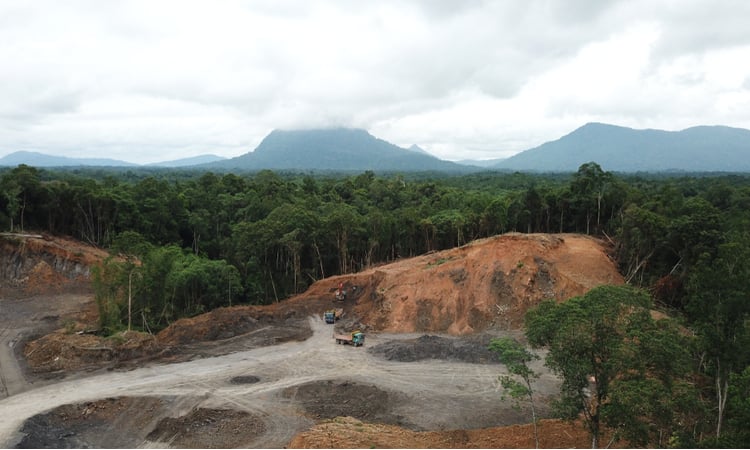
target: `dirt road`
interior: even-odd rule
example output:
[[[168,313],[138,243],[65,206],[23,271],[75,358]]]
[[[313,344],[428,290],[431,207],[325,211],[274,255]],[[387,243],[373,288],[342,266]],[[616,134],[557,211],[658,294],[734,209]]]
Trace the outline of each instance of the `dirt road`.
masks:
[[[20,368],[14,354],[14,348],[20,337],[21,331],[14,328],[2,328],[0,331],[0,398],[10,396],[21,392],[26,389],[27,384],[23,376]]]
[[[495,364],[473,364],[434,360],[407,363],[387,361],[368,352],[364,348],[336,345],[331,338],[332,328],[319,318],[309,318],[314,333],[310,339],[181,363],[145,367],[126,372],[107,372],[78,379],[67,380],[28,390],[0,400],[0,445],[10,447],[17,445],[24,436],[18,431],[28,418],[62,405],[89,402],[112,397],[154,397],[168,401],[170,408],[130,411],[127,420],[119,416],[116,431],[128,435],[126,440],[111,433],[99,433],[98,442],[88,442],[90,446],[105,447],[116,445],[133,447],[169,445],[176,436],[150,436],[159,443],[146,438],[162,419],[179,417],[198,409],[236,410],[244,412],[263,423],[237,443],[247,447],[279,448],[288,444],[292,437],[327,415],[325,408],[335,404],[336,415],[368,416],[371,411],[374,419],[418,430],[477,428],[525,422],[526,417],[501,400],[497,378],[504,368]],[[551,395],[559,384],[538,362],[534,369],[543,373],[536,386],[538,396]],[[366,347],[396,339],[404,339],[403,335],[368,335]],[[236,380],[258,381],[245,383]]]
[[[24,339],[32,335],[42,334],[56,328],[61,317],[73,314],[79,314],[91,301],[87,295],[66,294],[53,298],[40,296],[4,298],[0,294],[0,399],[23,392],[31,387],[23,375],[22,369],[15,354]]]

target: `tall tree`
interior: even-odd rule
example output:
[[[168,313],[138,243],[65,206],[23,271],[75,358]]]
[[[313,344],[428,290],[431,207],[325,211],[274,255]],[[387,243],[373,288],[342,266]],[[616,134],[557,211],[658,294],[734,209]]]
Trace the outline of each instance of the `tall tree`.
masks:
[[[578,208],[579,213],[585,217],[585,226],[586,234],[590,234],[591,230],[591,222],[595,215],[597,231],[601,226],[601,215],[605,193],[613,179],[612,173],[603,171],[601,167],[595,162],[590,162],[581,165],[576,173],[573,177],[570,188],[574,201]]]
[[[490,342],[489,349],[496,353],[501,363],[505,365],[510,375],[504,375],[499,377],[501,385],[510,396],[516,400],[527,399],[531,409],[534,432],[535,444],[536,448],[539,448],[539,436],[537,424],[537,417],[531,382],[540,376],[528,367],[528,363],[539,359],[538,355],[527,350],[520,343],[513,339],[509,338],[494,339]],[[512,377],[520,377],[521,382]]]
[[[39,170],[33,167],[22,164],[6,174],[0,182],[7,205],[8,215],[11,221],[11,229],[15,228],[14,219],[18,216],[18,225],[21,231],[24,231],[26,226],[26,218],[29,211],[33,211],[45,203],[41,183]]]
[[[716,437],[720,439],[729,395],[730,379],[733,373],[742,371],[750,362],[750,331],[747,326],[750,315],[750,303],[747,296],[750,291],[750,235],[746,231],[732,234],[726,242],[718,247],[718,254],[714,257],[708,253],[704,254],[693,271],[688,283],[688,302],[687,309],[693,325],[699,336],[700,348],[704,355],[705,371],[714,378],[716,408]]]
[[[582,414],[594,448],[599,445],[603,424],[615,427],[615,438],[623,436],[636,443],[653,439],[652,431],[657,435],[670,435],[675,423],[660,424],[667,430],[651,430],[648,425],[655,422],[656,411],[643,407],[643,402],[650,402],[649,397],[632,396],[634,386],[649,386],[661,397],[668,398],[672,391],[673,381],[687,373],[688,356],[680,334],[672,327],[651,318],[649,309],[651,302],[645,293],[626,286],[600,286],[579,297],[558,304],[551,300],[542,303],[526,315],[526,334],[533,347],[548,346],[546,365],[562,378],[561,395],[555,407],[560,416],[572,418]],[[624,416],[628,409],[617,405],[627,405],[635,412]]]

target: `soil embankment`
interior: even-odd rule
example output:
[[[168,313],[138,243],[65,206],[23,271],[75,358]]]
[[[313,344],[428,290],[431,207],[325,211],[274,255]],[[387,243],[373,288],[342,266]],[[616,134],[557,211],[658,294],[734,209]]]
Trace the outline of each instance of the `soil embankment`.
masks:
[[[622,284],[623,280],[601,241],[587,236],[568,234],[554,235],[513,233],[475,241],[462,247],[399,261],[353,274],[328,278],[313,285],[300,298],[290,300],[303,302],[308,298],[330,297],[340,283],[344,286],[351,301],[355,303],[354,314],[362,324],[372,330],[399,333],[447,333],[453,335],[464,335],[480,332],[488,328],[511,330],[521,328],[524,314],[541,300],[553,298],[560,301],[582,294],[601,284]]]

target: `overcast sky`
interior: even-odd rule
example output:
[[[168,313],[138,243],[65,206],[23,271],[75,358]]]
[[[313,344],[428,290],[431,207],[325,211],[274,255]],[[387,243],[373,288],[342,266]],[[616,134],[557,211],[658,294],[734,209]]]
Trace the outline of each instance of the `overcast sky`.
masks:
[[[449,160],[502,158],[560,137],[591,121],[632,127],[677,130],[700,124],[750,128],[750,1],[643,0],[625,1],[582,0],[414,1],[303,0],[233,1],[52,1],[0,0],[0,157],[20,149],[73,157],[109,157],[142,164],[210,153],[231,158],[253,150],[271,130],[341,126],[363,128],[375,136],[405,147],[416,144],[438,157]]]

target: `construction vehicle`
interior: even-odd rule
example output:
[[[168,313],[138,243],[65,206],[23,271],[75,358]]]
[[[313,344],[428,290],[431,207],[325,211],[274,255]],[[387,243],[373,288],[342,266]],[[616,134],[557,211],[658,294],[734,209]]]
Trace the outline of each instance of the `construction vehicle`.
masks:
[[[346,290],[345,290],[342,282],[340,282],[335,292],[335,300],[338,301],[344,301],[346,298]]]
[[[330,309],[325,311],[323,315],[324,320],[327,324],[331,324],[335,323],[335,321],[340,319],[343,315],[343,308],[338,308],[334,309]]]
[[[364,345],[365,337],[364,333],[359,330],[355,330],[350,333],[346,334],[338,334],[334,333],[333,336],[337,344],[347,344],[352,345],[356,347]]]

